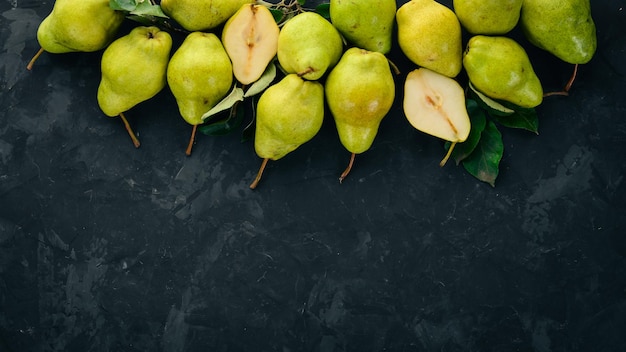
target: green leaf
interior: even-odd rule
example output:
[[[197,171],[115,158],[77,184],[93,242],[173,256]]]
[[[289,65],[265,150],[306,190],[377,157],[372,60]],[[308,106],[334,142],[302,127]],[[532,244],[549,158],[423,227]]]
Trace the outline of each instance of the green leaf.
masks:
[[[330,18],[330,3],[323,3],[317,6],[316,5],[315,11],[323,17],[329,20]]]
[[[479,142],[487,121],[485,112],[474,99],[467,99],[466,102],[467,110],[470,117],[471,124],[471,128],[469,136],[464,142],[456,144],[451,156],[455,161],[457,165],[458,165],[470,155],[472,154]],[[449,141],[446,145],[446,149],[449,148]]]
[[[271,62],[270,63],[265,70],[261,77],[248,88],[244,95],[244,98],[253,96],[263,91],[273,82],[276,75],[276,68],[275,63]]]
[[[284,18],[285,17],[285,13],[282,10],[271,8],[269,9],[273,16],[276,23],[280,23]]]
[[[135,0],[110,0],[109,3],[109,7],[114,10],[120,11],[124,11],[129,12],[134,10],[137,6]]]
[[[500,102],[487,96],[476,89],[470,81],[468,85],[469,86],[472,98],[476,100],[479,104],[482,107],[493,114],[497,115],[506,116],[513,114],[516,111],[504,105]]]
[[[130,14],[134,15],[145,16],[151,16],[165,18],[169,18],[162,10],[159,5],[152,5],[149,0],[144,0],[139,2],[134,10],[130,11]]]
[[[239,87],[235,86],[231,92],[221,101],[218,103],[201,117],[203,121],[208,122],[209,117],[213,116],[222,111],[226,110],[230,108],[238,102],[244,100],[244,94],[243,90]]]
[[[505,116],[493,115],[490,111],[490,115],[494,121],[501,125],[506,127],[513,128],[521,129],[526,130],[538,134],[539,121],[538,116],[534,108],[524,108],[517,106],[514,107],[515,112],[511,115]]]
[[[244,117],[244,109],[234,107],[230,112],[227,118],[210,123],[198,126],[198,130],[202,133],[206,135],[216,136],[229,134],[235,129],[239,127]]]
[[[492,121],[488,121],[483,131],[479,142],[472,154],[463,161],[464,168],[472,175],[478,179],[489,184],[495,188],[495,181],[499,172],[499,164],[503,155],[504,147],[501,134],[497,127]]]
[[[306,2],[306,0],[297,0],[297,1],[300,6],[304,6]]]

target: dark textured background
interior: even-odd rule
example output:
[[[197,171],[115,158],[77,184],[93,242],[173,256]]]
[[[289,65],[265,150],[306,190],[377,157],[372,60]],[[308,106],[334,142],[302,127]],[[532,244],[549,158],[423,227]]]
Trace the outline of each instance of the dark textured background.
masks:
[[[240,132],[220,137],[199,136],[192,157],[183,155],[190,129],[180,116],[168,90],[126,114],[143,144],[135,150],[118,119],[104,117],[94,98],[99,79],[99,54],[42,55],[31,73],[24,68],[38,47],[35,35],[38,24],[52,7],[52,2],[2,0],[0,10],[0,352],[47,351],[530,351],[542,352],[621,351],[626,344],[626,291],[625,190],[626,115],[624,52],[626,45],[625,1],[591,1],[599,40],[597,55],[581,71],[569,97],[550,97],[539,107],[540,135],[502,128],[505,151],[496,188],[480,182],[452,163],[441,169],[437,164],[443,155],[442,142],[413,130],[402,114],[400,93],[371,150],[357,158],[354,170],[342,185],[337,179],[348,160],[329,118],[317,137],[280,161],[271,162],[257,191],[247,189],[261,163],[250,142],[240,142]],[[573,68],[523,42],[547,91],[561,89]],[[402,70],[397,87],[413,67],[396,49],[389,55]]]

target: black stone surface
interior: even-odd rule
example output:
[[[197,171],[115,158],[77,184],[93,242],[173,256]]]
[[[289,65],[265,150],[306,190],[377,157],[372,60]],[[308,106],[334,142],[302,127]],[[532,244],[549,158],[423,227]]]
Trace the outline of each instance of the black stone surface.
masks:
[[[135,150],[119,119],[104,117],[96,103],[100,52],[42,56],[31,73],[24,68],[38,47],[35,35],[38,24],[52,7],[52,1],[0,1],[0,352],[43,351],[447,351],[623,351],[626,345],[626,277],[625,204],[626,102],[625,95],[626,2],[615,0],[591,1],[600,45],[592,62],[582,67],[569,97],[550,97],[539,107],[540,135],[503,128],[505,151],[495,189],[478,181],[451,162],[441,170],[442,142],[413,130],[402,114],[400,93],[371,150],[356,158],[355,168],[342,185],[337,180],[350,157],[340,144],[330,118],[317,137],[280,161],[271,162],[257,191],[248,188],[260,164],[250,141],[241,143],[239,132],[219,137],[199,136],[191,157],[183,155],[190,129],[180,116],[168,90],[126,113],[143,145]],[[524,43],[547,90],[559,90],[573,68]],[[397,87],[413,67],[395,48],[390,56],[402,70]]]

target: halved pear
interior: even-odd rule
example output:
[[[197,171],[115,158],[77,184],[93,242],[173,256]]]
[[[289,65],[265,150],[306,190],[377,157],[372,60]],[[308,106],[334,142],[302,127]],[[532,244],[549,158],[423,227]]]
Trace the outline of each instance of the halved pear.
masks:
[[[403,107],[405,115],[410,124],[418,130],[430,135],[452,142],[448,155],[442,161],[441,165],[445,164],[455,144],[465,141],[469,135],[471,127],[470,119],[466,107],[464,90],[456,80],[425,68],[420,68],[410,72],[407,76],[404,87],[404,96]]]
[[[280,30],[272,14],[266,6],[254,4],[244,4],[225,24],[222,33],[222,42],[232,62],[234,76],[240,83],[247,85],[254,82],[260,78],[271,60],[275,57],[277,50],[278,38]]]

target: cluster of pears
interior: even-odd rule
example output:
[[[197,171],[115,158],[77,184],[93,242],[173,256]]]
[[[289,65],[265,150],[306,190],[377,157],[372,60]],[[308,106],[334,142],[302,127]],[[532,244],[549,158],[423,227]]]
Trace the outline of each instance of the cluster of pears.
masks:
[[[519,26],[530,43],[575,66],[574,74],[564,89],[563,95],[570,88],[578,65],[587,63],[595,53],[597,44],[589,0],[454,0],[452,9],[434,0],[410,0],[398,8],[395,0],[329,0],[328,19],[316,12],[301,9],[282,22],[275,19],[269,3],[251,0],[162,0],[159,5],[162,12],[181,27],[184,37],[180,45],[175,45],[170,28],[141,24],[124,35],[117,34],[126,14],[111,8],[109,0],[57,0],[51,12],[38,27],[37,36],[41,48],[26,67],[30,70],[41,53],[91,52],[102,50],[100,82],[97,93],[98,104],[105,115],[122,119],[135,146],[141,145],[123,113],[152,98],[167,86],[175,98],[182,118],[193,127],[185,154],[190,154],[197,129],[214,110],[235,94],[238,101],[257,94],[254,147],[256,154],[264,160],[250,188],[256,188],[269,160],[279,160],[313,138],[321,130],[327,106],[333,118],[340,142],[351,155],[348,166],[339,178],[341,182],[350,172],[356,155],[370,150],[383,118],[390,112],[396,96],[393,64],[387,58],[395,38],[401,51],[416,67],[406,75],[403,88],[403,111],[409,123],[417,130],[453,143],[441,165],[447,160],[455,144],[464,142],[472,129],[465,101],[465,91],[457,79],[464,69],[471,88],[489,104],[505,109],[503,101],[526,109],[538,106],[546,95],[524,48],[506,34]],[[260,83],[276,62],[284,74],[275,84],[273,75],[266,83]],[[471,35],[464,48],[463,28]]]

